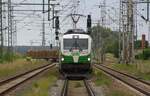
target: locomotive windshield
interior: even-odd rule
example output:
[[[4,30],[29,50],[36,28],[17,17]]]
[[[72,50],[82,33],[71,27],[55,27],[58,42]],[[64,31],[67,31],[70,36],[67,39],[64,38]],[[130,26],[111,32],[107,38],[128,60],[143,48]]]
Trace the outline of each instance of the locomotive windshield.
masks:
[[[71,50],[75,48],[79,49],[80,50],[87,50],[88,48],[88,39],[64,39],[64,50]]]

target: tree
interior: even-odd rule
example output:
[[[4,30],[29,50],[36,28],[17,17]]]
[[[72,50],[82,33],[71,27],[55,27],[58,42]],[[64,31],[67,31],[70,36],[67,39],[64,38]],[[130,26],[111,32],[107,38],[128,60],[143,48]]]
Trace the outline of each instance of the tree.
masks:
[[[118,57],[119,48],[118,47],[118,32],[115,32],[113,31],[109,28],[105,28],[101,26],[97,25],[99,26],[95,26],[92,28],[92,32],[91,35],[93,39],[93,50],[95,50],[95,51],[100,49],[102,51],[98,52],[94,52],[94,53],[101,54],[101,52],[108,53],[113,53],[115,57]]]

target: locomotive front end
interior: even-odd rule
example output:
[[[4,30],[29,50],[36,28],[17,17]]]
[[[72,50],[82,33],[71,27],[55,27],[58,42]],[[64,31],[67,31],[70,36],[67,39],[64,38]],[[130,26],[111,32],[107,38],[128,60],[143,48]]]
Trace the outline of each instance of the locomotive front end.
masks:
[[[92,70],[91,65],[91,44],[92,40],[90,36],[86,34],[67,34],[65,35],[64,35],[61,41],[61,47],[60,64],[60,69],[61,73],[68,76],[81,75],[83,76],[91,73]]]

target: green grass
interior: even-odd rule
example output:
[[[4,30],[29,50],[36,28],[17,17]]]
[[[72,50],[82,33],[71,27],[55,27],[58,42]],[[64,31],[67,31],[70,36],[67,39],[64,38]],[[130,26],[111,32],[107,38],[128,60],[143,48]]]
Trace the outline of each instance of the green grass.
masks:
[[[112,67],[113,68],[123,72],[125,72],[129,74],[131,74],[141,79],[150,81],[150,61],[143,61],[143,62],[136,65],[137,64],[128,64],[130,65],[122,64],[113,64]],[[140,62],[139,60],[138,62]]]
[[[95,79],[95,84],[96,86],[100,86],[105,87],[105,92],[104,90],[105,96],[135,96],[125,90],[123,89],[125,88],[121,88],[115,85],[114,81],[109,77],[103,73],[103,72],[96,69],[94,73],[95,75],[96,81]]]
[[[82,87],[82,86],[81,82],[77,82],[75,86],[75,88],[77,88]]]
[[[112,89],[111,92],[107,93],[106,96],[134,96],[130,94],[129,94],[126,92],[125,92],[118,90]]]
[[[131,64],[133,65],[120,64],[114,64],[112,67],[115,69],[120,70],[127,71],[134,74],[134,73],[138,73],[139,72],[136,67],[136,65]]]
[[[0,59],[0,63],[3,64],[7,62],[11,62],[18,59],[22,57],[21,55],[9,52],[8,54],[8,52],[4,52],[3,55],[1,53]]]
[[[112,80],[107,76],[100,71],[99,70],[95,70],[94,74],[95,73],[96,80],[95,81],[96,86],[106,85],[110,85],[112,82]]]
[[[19,59],[11,63],[8,63],[0,64],[0,79],[2,79],[3,77],[3,79],[7,78],[16,74],[23,73],[21,72],[27,71],[42,65],[44,64],[48,64],[47,63],[46,61],[40,61],[42,60],[38,61],[40,60],[35,60],[31,62],[29,62],[24,59]]]
[[[106,65],[117,70],[128,73],[129,74],[136,76],[139,78],[143,79],[144,80],[150,81],[150,60],[136,60],[135,64],[127,64],[129,65],[125,64],[117,64],[117,59],[112,56],[114,55],[110,54],[106,54]]]
[[[57,74],[56,70],[51,70],[49,71],[43,76],[37,80],[34,80],[31,85],[30,85],[23,91],[18,93],[16,96],[49,96],[48,92],[49,92],[51,85],[52,87],[57,79],[58,74]]]
[[[138,77],[144,80],[150,81],[150,73],[143,74],[145,73],[141,73],[137,75],[139,76]]]

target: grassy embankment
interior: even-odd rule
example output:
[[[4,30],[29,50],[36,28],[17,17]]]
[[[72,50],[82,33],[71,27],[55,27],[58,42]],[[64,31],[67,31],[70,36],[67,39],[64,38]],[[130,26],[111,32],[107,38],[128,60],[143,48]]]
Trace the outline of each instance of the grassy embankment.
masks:
[[[119,84],[115,84],[117,83],[115,82],[109,77],[102,73],[104,72],[97,70],[95,70],[94,74],[95,72],[95,85],[98,86],[99,86],[103,87],[104,94],[107,96],[134,96],[132,93],[128,92],[126,91],[128,90],[126,90],[118,85]]]
[[[4,79],[12,76],[16,74],[18,74],[32,69],[44,64],[48,64],[49,63],[43,60],[36,60],[28,61],[25,59],[18,59],[12,62],[8,62],[2,63],[0,65],[0,79]]]
[[[19,92],[19,93],[16,94],[16,96],[49,96],[49,93],[48,93],[50,89],[50,87],[54,85],[56,80],[57,80],[58,73],[55,68],[53,70],[49,70],[49,71],[45,73],[47,74],[45,74],[38,79],[31,82],[33,83],[31,84],[24,89],[24,90]]]
[[[19,54],[8,52],[10,53],[6,52],[3,52],[3,54],[0,54],[0,63],[12,62],[20,58],[21,58],[23,57]]]
[[[108,54],[107,57],[106,65],[108,65],[110,67],[123,72],[133,75],[139,78],[140,79],[141,79],[145,80],[150,81],[150,60],[136,60],[135,64],[118,64],[117,59],[115,58],[110,54]]]
[[[145,80],[150,81],[150,60],[147,60],[141,61],[139,59],[137,64],[128,64],[130,65],[124,64],[115,64],[111,65],[111,67],[120,71],[125,72],[129,74],[131,74],[139,78],[140,79],[141,79]]]

